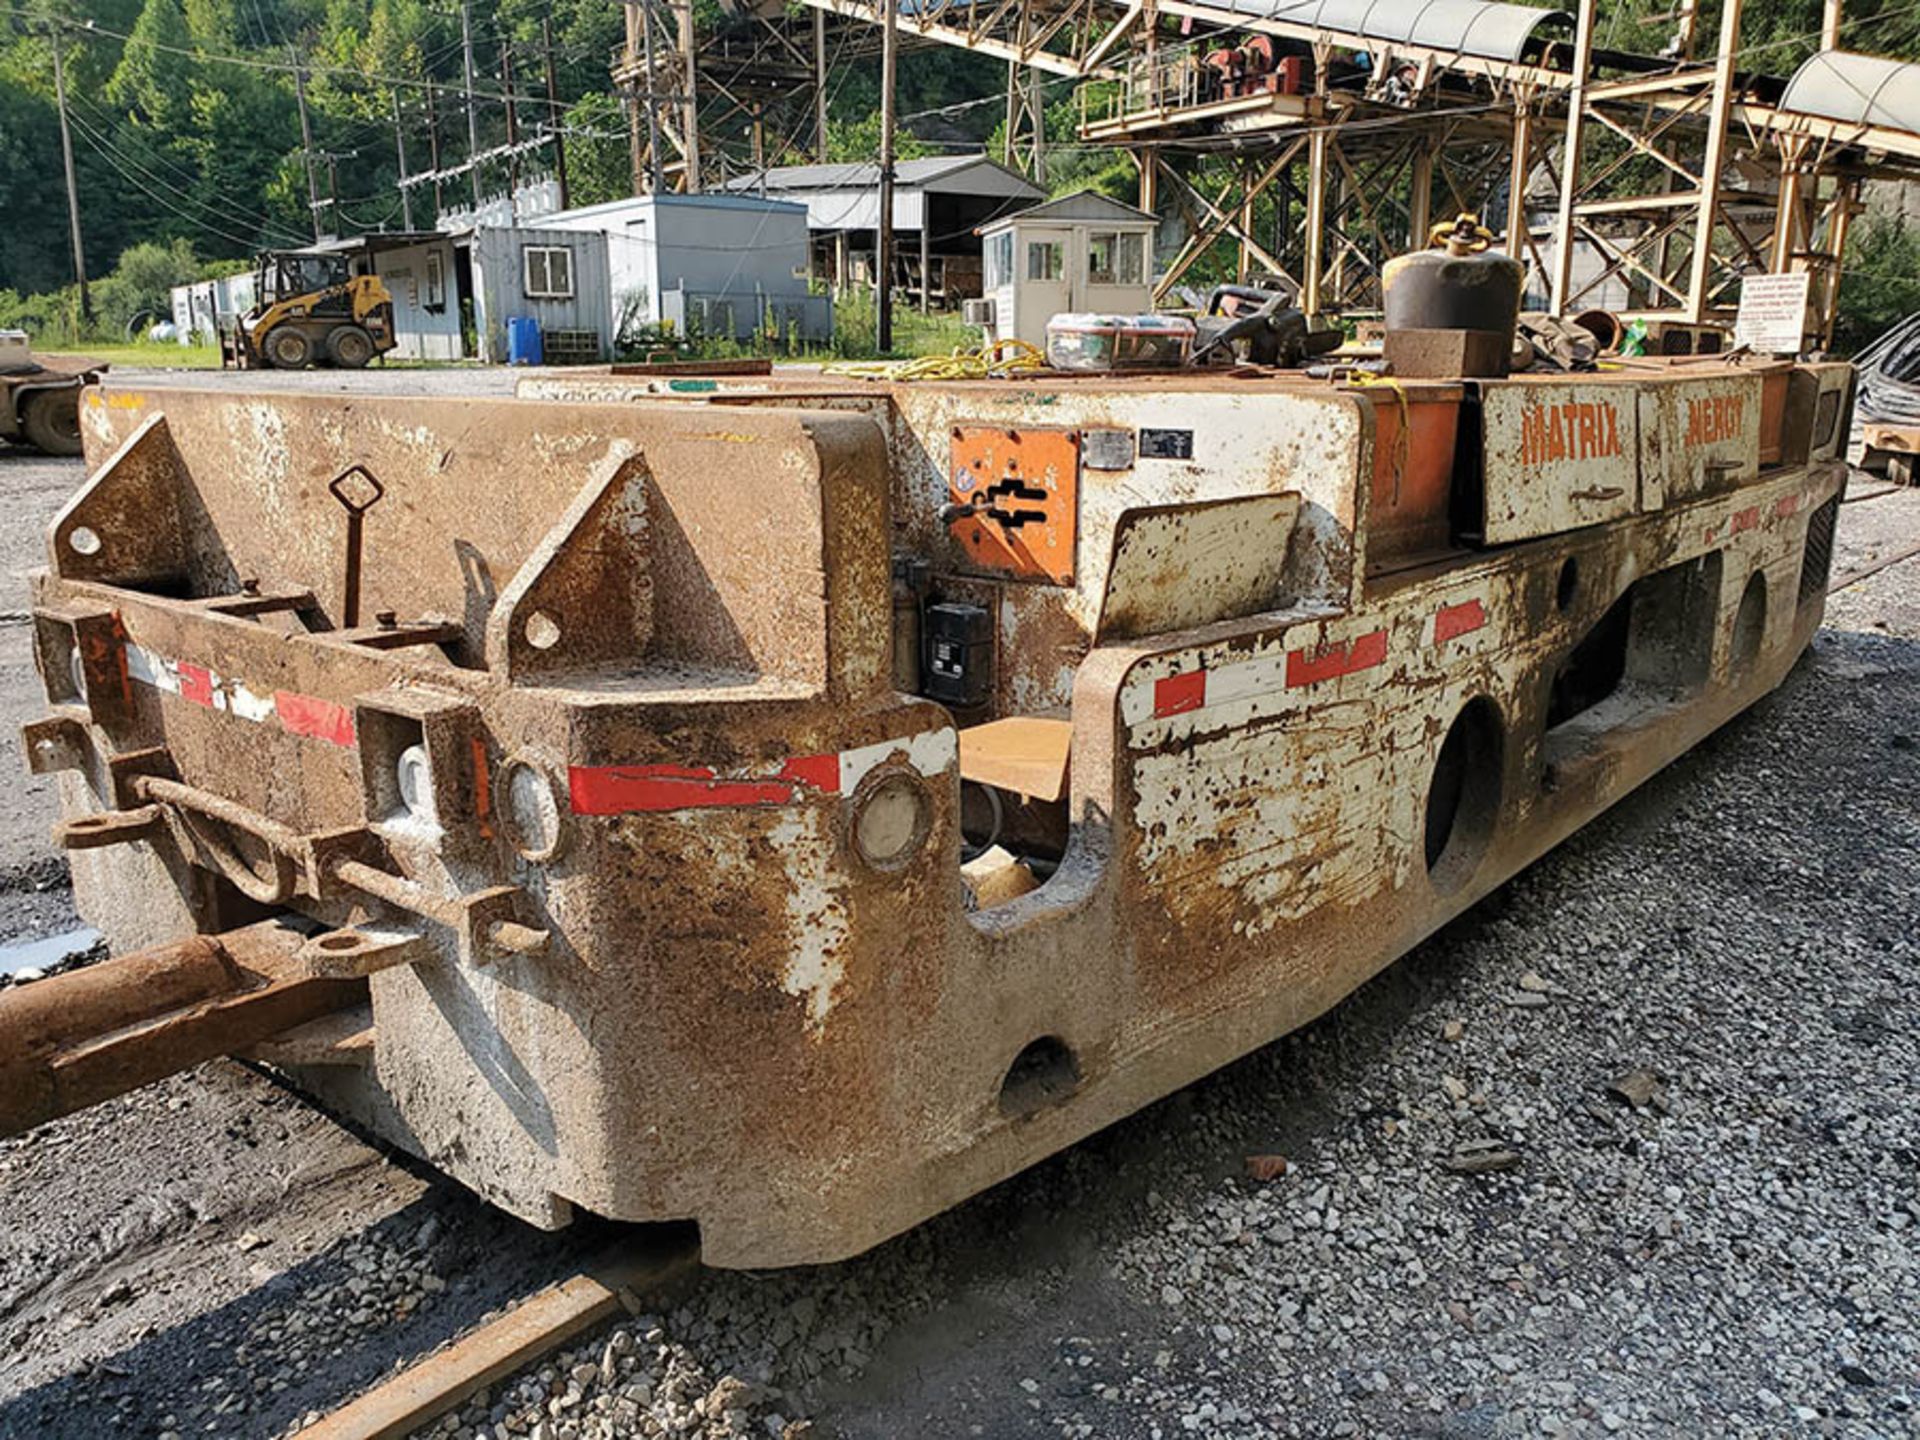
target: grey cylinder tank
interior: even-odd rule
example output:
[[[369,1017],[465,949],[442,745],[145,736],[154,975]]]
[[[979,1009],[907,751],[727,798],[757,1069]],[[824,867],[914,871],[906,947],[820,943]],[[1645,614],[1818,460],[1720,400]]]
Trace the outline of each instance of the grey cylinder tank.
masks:
[[[1433,373],[1429,365],[1408,366],[1415,354],[1451,356],[1454,375],[1505,375],[1516,329],[1524,279],[1522,264],[1504,254],[1487,248],[1490,238],[1475,216],[1463,215],[1449,225],[1434,227],[1435,247],[1390,259],[1383,270],[1384,312],[1390,363],[1398,350],[1403,360],[1393,365],[1397,373]],[[1457,336],[1458,344],[1439,344],[1441,335]],[[1416,333],[1423,337],[1419,344],[1409,343]]]

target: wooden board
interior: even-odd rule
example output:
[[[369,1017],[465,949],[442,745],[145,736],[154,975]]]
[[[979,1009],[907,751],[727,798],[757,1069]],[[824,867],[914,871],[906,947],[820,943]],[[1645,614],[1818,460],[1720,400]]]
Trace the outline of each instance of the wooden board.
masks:
[[[959,731],[961,778],[1048,802],[1060,799],[1066,788],[1072,727],[1069,720],[1017,715]]]
[[[424,1359],[300,1433],[307,1440],[398,1440],[463,1403],[471,1395],[567,1343],[575,1336],[613,1317],[623,1306],[621,1292],[651,1293],[690,1276],[698,1266],[697,1246],[687,1244],[624,1254],[541,1291],[501,1316]]]

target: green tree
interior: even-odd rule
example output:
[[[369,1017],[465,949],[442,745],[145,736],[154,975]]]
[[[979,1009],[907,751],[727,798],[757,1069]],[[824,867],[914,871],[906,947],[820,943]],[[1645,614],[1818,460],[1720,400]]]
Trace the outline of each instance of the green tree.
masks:
[[[147,0],[106,89],[107,100],[129,112],[131,121],[169,134],[185,119],[194,73],[191,51],[192,36],[179,0]]]
[[[850,121],[830,118],[828,126],[828,160],[836,163],[874,162],[879,156],[881,132],[880,115],[875,112]],[[908,160],[939,153],[936,149],[908,130],[896,127],[895,159]]]
[[[132,325],[146,317],[161,318],[170,313],[170,289],[199,278],[203,268],[190,242],[178,238],[168,244],[149,242],[136,245],[123,254],[113,272],[92,287],[100,331],[111,336],[125,336]]]
[[[1834,348],[1841,354],[1855,354],[1897,321],[1920,310],[1920,231],[1897,216],[1875,216],[1851,232],[1837,307]]]
[[[590,205],[625,197],[631,193],[631,166],[623,110],[617,97],[597,91],[583,97],[564,112],[563,122],[567,130],[566,149],[571,205]]]

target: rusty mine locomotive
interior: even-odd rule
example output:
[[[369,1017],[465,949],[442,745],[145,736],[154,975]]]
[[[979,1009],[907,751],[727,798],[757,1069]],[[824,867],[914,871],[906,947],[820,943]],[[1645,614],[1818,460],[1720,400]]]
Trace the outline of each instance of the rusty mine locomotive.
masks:
[[[1360,385],[1241,371],[888,384],[804,373],[693,379],[602,372],[526,380],[516,400],[240,394],[100,384],[82,404],[90,478],[54,523],[32,615],[50,710],[25,733],[31,768],[58,776],[78,903],[119,957],[11,992],[0,1006],[0,1120],[14,1132],[219,1054],[239,1054],[540,1227],[583,1211],[624,1221],[695,1221],[707,1264],[773,1267],[858,1253],[1311,1019],[1779,683],[1820,623],[1844,468],[1850,368],[1746,357],[1576,374]]]

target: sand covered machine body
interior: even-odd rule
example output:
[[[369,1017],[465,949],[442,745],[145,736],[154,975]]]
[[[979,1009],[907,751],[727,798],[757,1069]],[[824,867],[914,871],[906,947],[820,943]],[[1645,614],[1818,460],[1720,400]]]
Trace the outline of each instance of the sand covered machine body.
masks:
[[[843,381],[567,379],[518,401],[92,389],[83,410],[92,478],[56,521],[33,615],[51,712],[25,734],[31,765],[58,774],[80,907],[128,955],[50,982],[33,1014],[0,1000],[0,1123],[14,1130],[221,1051],[241,1051],[521,1216],[551,1227],[580,1209],[624,1220],[695,1220],[708,1264],[754,1266],[823,1261],[861,1251],[1311,1018],[1779,682],[1820,621],[1851,380],[1845,366],[1775,366],[1351,389],[1231,376],[886,386]],[[961,862],[992,843],[1027,883],[970,884]]]

